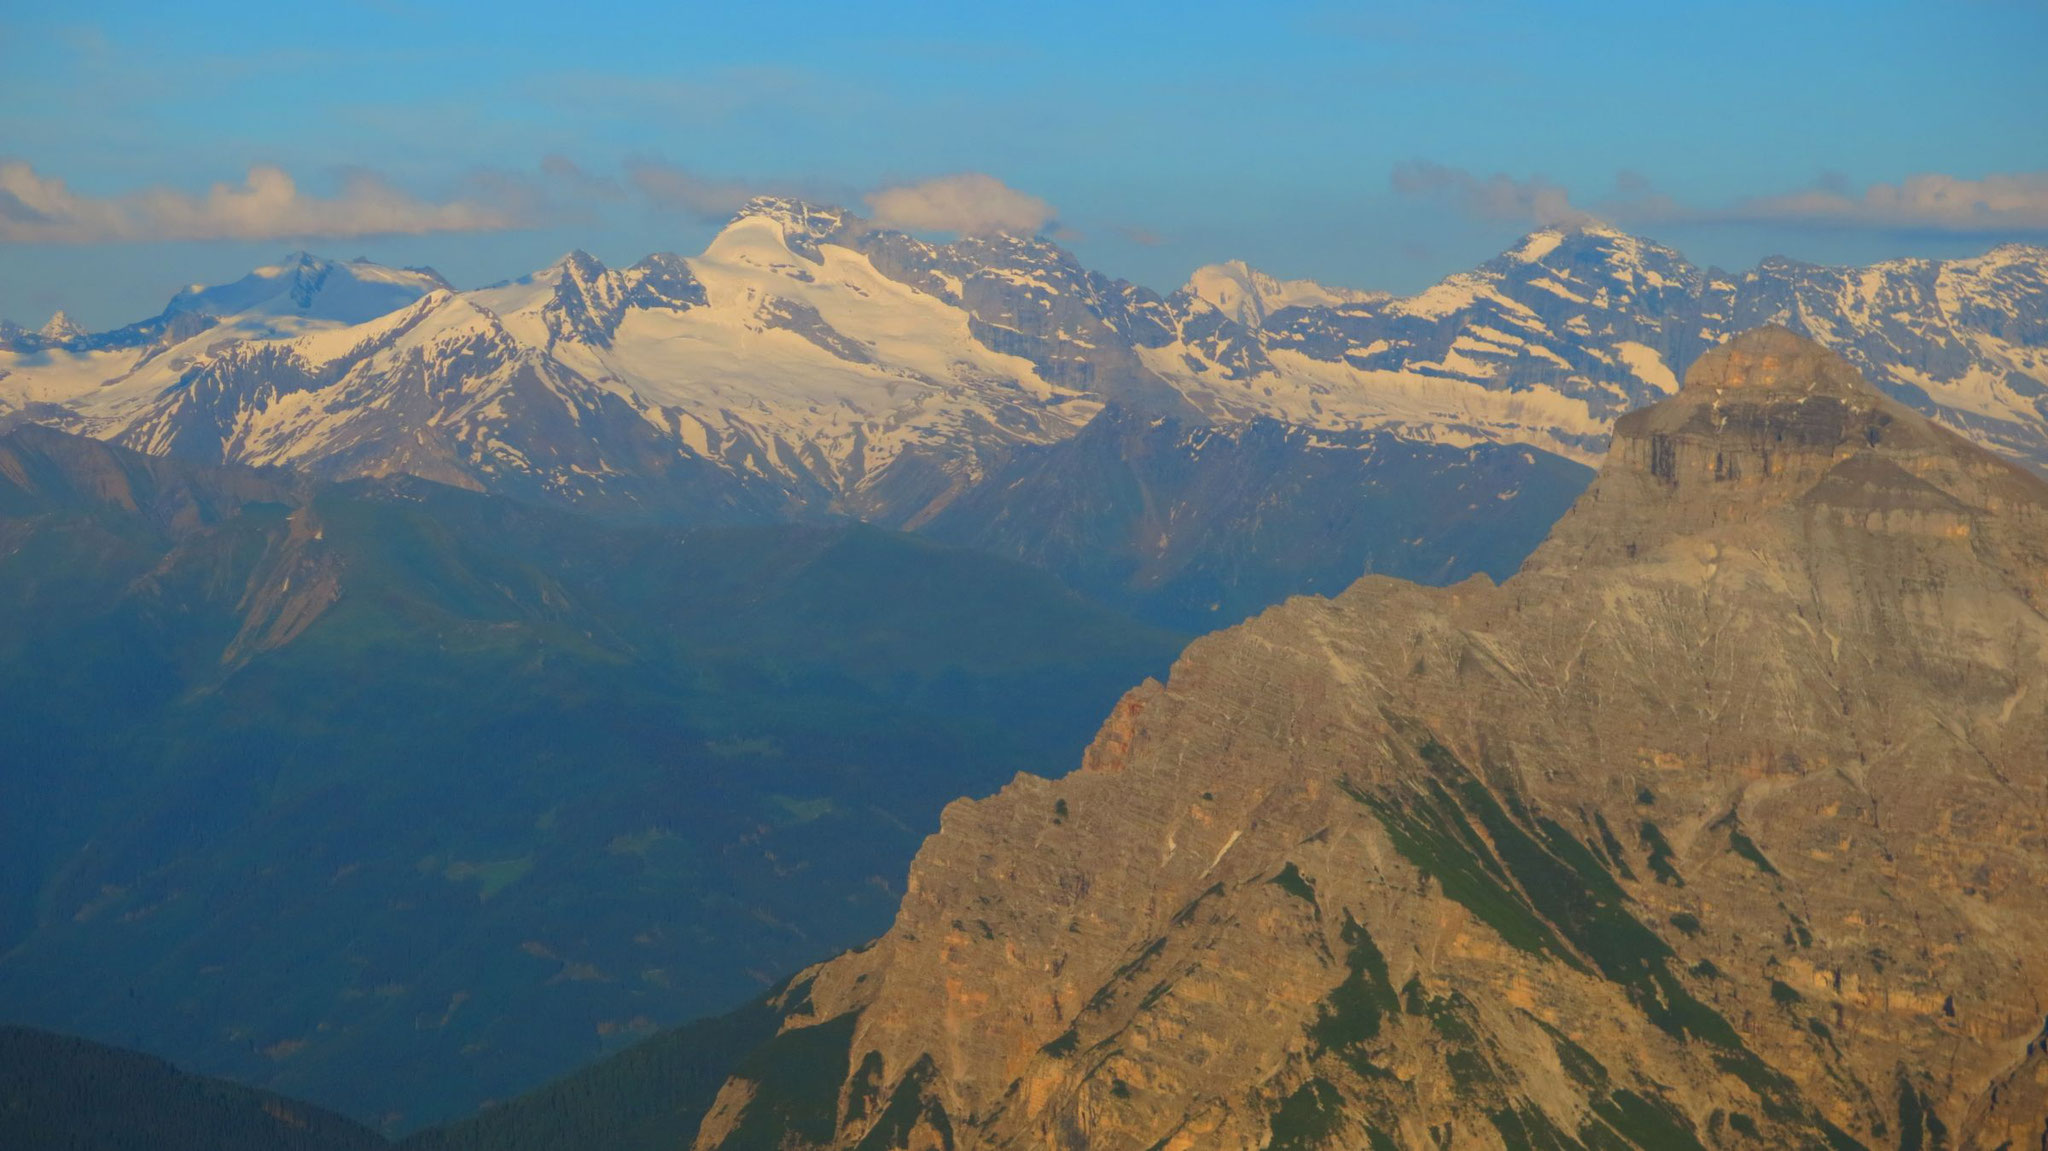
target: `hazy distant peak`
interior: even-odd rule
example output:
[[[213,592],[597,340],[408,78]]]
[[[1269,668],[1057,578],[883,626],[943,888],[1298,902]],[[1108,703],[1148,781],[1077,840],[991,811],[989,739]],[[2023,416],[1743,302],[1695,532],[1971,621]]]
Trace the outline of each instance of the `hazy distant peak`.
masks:
[[[630,268],[640,270],[674,270],[687,268],[687,259],[679,254],[668,251],[659,251],[645,255]]]
[[[1253,268],[1241,260],[1232,260],[1195,269],[1184,289],[1238,323],[1253,329],[1262,325],[1266,317],[1289,306],[1326,307],[1384,299],[1386,294],[1364,290],[1330,287],[1309,279],[1282,280]]]
[[[589,279],[602,275],[607,270],[605,265],[595,257],[580,248],[568,251],[550,266],[550,270],[570,273],[582,279]]]
[[[287,316],[352,324],[366,321],[388,313],[448,284],[432,270],[395,268],[359,260],[344,263],[296,250],[274,264],[258,267],[236,281],[220,285],[192,285],[178,292],[167,305],[164,315],[191,313],[219,318],[242,315]]]
[[[1574,255],[1589,251],[1617,254],[1627,258],[1653,257],[1682,262],[1682,257],[1676,252],[1636,235],[1597,221],[1584,221],[1543,227],[1529,233],[1503,255],[1503,260],[1525,263],[1551,263],[1560,255]]]
[[[1977,261],[1987,265],[2034,264],[2048,264],[2048,246],[2023,242],[2013,241],[1996,245]]]
[[[587,284],[601,279],[610,273],[607,265],[582,249],[572,249],[545,265],[525,274],[491,286],[495,288],[513,284],[537,285],[545,287],[557,287],[562,284]]]
[[[62,310],[57,310],[37,333],[42,339],[52,344],[61,344],[87,336],[86,330],[75,322]]]

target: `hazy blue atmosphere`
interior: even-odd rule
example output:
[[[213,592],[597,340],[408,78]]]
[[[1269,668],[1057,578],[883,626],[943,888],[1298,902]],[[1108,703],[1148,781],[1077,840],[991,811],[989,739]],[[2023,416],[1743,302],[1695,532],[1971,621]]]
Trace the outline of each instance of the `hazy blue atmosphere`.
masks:
[[[909,187],[918,195],[882,214],[906,227],[1044,226],[1095,267],[1167,290],[1198,265],[1228,258],[1343,285],[1412,290],[1495,253],[1534,224],[1591,213],[1676,246],[1697,262],[1741,267],[1774,252],[1828,263],[1969,252],[2048,234],[2047,5],[2023,2],[1691,5],[1453,3],[1396,13],[1369,6],[1055,3],[995,12],[944,5],[623,5],[589,16],[558,4],[365,2],[318,6],[112,3],[11,7],[0,23],[0,316],[35,324],[61,306],[92,328],[149,316],[185,281],[225,279],[293,248],[437,268],[461,287],[518,275],[579,246],[612,263],[664,248],[693,253],[741,197],[784,190],[873,211],[878,190]]]
[[[918,1149],[2048,1149],[2048,0],[1085,0],[1020,4],[494,0],[0,0],[0,1151],[914,1151]]]

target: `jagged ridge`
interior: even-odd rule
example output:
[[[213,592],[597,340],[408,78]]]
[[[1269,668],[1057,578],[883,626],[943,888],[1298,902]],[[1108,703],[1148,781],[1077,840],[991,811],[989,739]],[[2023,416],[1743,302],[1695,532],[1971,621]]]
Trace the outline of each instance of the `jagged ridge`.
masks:
[[[658,255],[618,272],[579,252],[538,274],[476,292],[446,293],[438,276],[295,256],[231,286],[183,292],[162,317],[110,334],[54,342],[17,331],[0,361],[0,404],[152,451],[307,467],[332,476],[406,471],[500,490],[677,513],[688,506],[845,512],[892,524],[920,524],[1023,448],[1066,440],[1104,405],[1231,427],[1259,418],[1332,433],[1377,430],[1455,446],[1508,441],[1594,462],[1614,417],[1674,390],[1679,369],[1731,332],[1763,322],[1785,322],[1837,348],[1897,397],[2038,467],[2048,460],[2048,262],[2040,249],[2007,245],[1973,261],[1896,261],[1866,269],[1827,269],[1774,259],[1743,275],[1694,268],[1671,250],[1598,226],[1540,231],[1492,262],[1407,299],[1277,279],[1238,264],[1212,266],[1168,296],[1091,272],[1045,238],[994,235],[938,244],[874,227],[849,211],[766,198],[746,206],[700,258]],[[394,383],[406,354],[431,364],[444,384],[424,395]],[[195,375],[214,381],[207,405],[186,397]],[[306,382],[287,392],[270,385],[280,364]]]
[[[776,1038],[726,1085],[698,1147],[1685,1147],[2015,1146],[2048,1137],[2048,1047],[2039,1006],[2048,987],[2048,755],[2047,486],[1869,388],[1841,362],[1785,330],[1763,330],[1703,358],[1680,394],[1623,420],[1599,478],[1515,579],[1435,590],[1370,576],[1334,600],[1299,599],[1189,647],[1166,685],[1147,683],[1126,697],[1074,776],[1019,779],[993,800],[956,803],[920,855],[894,929],[876,945],[808,972]]]

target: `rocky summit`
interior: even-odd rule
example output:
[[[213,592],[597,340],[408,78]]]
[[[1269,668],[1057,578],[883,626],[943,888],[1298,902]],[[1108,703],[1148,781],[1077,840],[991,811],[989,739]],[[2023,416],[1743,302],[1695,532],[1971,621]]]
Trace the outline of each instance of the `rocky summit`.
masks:
[[[2048,1143],[2048,486],[1868,387],[1844,361],[1784,329],[1764,328],[1701,355],[1676,394],[1621,418],[1599,477],[1515,577],[1432,589],[1371,575],[1332,599],[1298,598],[1190,646],[1167,681],[1127,694],[1070,777],[1019,777],[992,799],[955,803],[918,857],[895,927],[873,946],[806,971],[779,996],[780,1032],[742,1061],[719,1093],[695,1145],[712,1148],[1645,1148],[2016,1148]]]

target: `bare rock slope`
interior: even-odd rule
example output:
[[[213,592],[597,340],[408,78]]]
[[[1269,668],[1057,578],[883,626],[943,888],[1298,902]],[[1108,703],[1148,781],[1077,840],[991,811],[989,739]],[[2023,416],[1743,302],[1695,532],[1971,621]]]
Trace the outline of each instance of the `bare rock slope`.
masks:
[[[1434,589],[1370,576],[1333,599],[1299,598],[1191,646],[1164,685],[1148,681],[1123,700],[1076,773],[1058,781],[1022,776],[991,800],[955,803],[918,858],[895,927],[875,945],[812,969],[782,997],[783,1027],[727,1081],[699,1136],[698,1148],[1328,1148],[2043,1147],[2048,1126],[2048,486],[1874,391],[1843,360],[1784,329],[1766,327],[1700,357],[1678,394],[1621,419],[1601,475],[1517,577]]]

